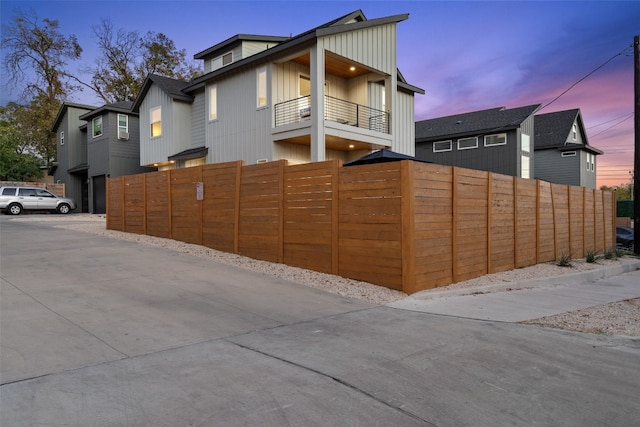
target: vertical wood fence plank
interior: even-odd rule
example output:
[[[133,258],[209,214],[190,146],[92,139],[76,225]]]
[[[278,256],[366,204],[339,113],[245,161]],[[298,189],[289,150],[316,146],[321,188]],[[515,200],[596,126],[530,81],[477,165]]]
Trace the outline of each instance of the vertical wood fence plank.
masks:
[[[401,247],[402,253],[401,257],[402,263],[402,289],[405,293],[410,294],[416,292],[416,277],[415,236],[415,190],[414,185],[415,181],[414,166],[414,161],[401,161],[401,199],[402,209],[401,218],[402,224]]]
[[[457,250],[458,242],[458,235],[457,231],[458,227],[458,179],[459,167],[453,167],[452,186],[452,213],[453,221],[451,238],[452,236],[452,242],[451,246],[452,250],[452,279],[455,284],[458,280]]]

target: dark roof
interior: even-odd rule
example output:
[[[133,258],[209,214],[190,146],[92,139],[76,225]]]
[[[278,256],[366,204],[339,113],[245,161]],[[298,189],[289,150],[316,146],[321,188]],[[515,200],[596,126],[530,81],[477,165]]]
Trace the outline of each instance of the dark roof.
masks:
[[[150,74],[145,80],[142,87],[131,108],[131,111],[137,112],[141,103],[152,84],[156,85],[172,99],[178,101],[190,103],[193,102],[193,97],[182,91],[191,84],[180,80],[152,74]]]
[[[188,160],[202,157],[208,154],[208,147],[199,147],[185,150],[168,157],[168,160]]]
[[[422,162],[427,163],[432,163],[427,161],[423,160],[407,155],[399,153],[389,150],[385,149],[381,149],[381,150],[374,152],[362,157],[352,161],[346,163],[342,166],[352,166],[368,164],[389,162],[405,160],[409,160]]]
[[[131,101],[121,101],[116,103],[106,104],[103,106],[93,110],[79,117],[82,120],[89,120],[93,118],[106,112],[112,112],[121,113],[132,114],[131,108],[134,103]]]
[[[537,115],[534,118],[534,146],[535,150],[553,149],[568,150],[574,150],[578,148],[586,150],[595,154],[603,154],[602,151],[589,145],[585,128],[582,119],[580,109],[573,109],[556,112]],[[571,132],[574,123],[577,123],[583,139],[583,144],[575,144],[571,143],[567,144],[567,140]]]
[[[509,109],[501,107],[449,116],[415,122],[415,131],[416,141],[418,142],[436,139],[442,137],[451,137],[473,133],[493,132],[514,129],[518,127],[528,118],[540,108],[540,104],[536,104],[527,106]]]
[[[64,101],[61,106],[53,123],[51,128],[51,132],[56,132],[57,129],[65,114],[67,109],[70,107],[87,110],[87,111],[91,111],[97,107],[82,104],[78,104]]]
[[[279,43],[285,41],[289,39],[289,37],[272,36],[254,35],[242,34],[238,34],[224,41],[213,46],[194,55],[194,59],[203,59],[217,51],[222,49],[229,48],[236,43],[242,41],[251,41],[264,42]]]

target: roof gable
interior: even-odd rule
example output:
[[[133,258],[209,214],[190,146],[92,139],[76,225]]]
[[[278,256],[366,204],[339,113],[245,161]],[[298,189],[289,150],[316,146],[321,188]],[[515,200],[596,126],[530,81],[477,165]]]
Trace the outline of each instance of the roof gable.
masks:
[[[578,146],[596,154],[603,154],[601,151],[589,145],[587,136],[581,114],[580,109],[567,110],[537,115],[534,118],[534,146],[535,150],[539,150],[560,148],[561,149],[566,147],[574,149]],[[582,138],[583,143],[578,143],[568,142],[574,123],[577,125]]]
[[[187,82],[154,74],[150,74],[146,79],[130,110],[137,113],[142,102],[151,86],[155,84],[173,100],[181,102],[185,102],[189,103],[193,102],[193,97],[182,91],[190,84]]]
[[[517,108],[509,109],[501,107],[478,111],[459,114],[415,122],[415,133],[417,141],[471,133],[494,132],[513,129],[517,128],[540,108],[540,104],[536,104]]]
[[[70,108],[74,108],[86,110],[87,112],[92,110],[97,107],[82,104],[78,104],[69,102],[63,102],[51,127],[51,132],[57,132],[57,129],[60,125],[69,107]]]
[[[79,117],[80,119],[85,120],[89,120],[93,118],[106,112],[111,112],[127,114],[137,114],[130,111],[133,105],[133,101],[121,101],[116,103],[106,104],[103,106],[93,110]]]

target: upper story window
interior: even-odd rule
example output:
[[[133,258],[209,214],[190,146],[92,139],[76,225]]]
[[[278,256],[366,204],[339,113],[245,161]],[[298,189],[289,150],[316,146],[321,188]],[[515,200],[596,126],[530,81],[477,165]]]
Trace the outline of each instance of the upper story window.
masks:
[[[209,88],[209,120],[217,120],[217,85],[214,85]]]
[[[157,137],[162,135],[162,118],[161,107],[155,107],[150,110],[150,135],[153,139],[153,137]]]
[[[227,53],[222,56],[222,65],[224,66],[229,64],[233,62],[233,54],[234,53],[230,52],[228,53]]]
[[[485,147],[490,146],[502,145],[506,145],[506,133],[499,133],[501,134],[487,135],[484,138],[484,145]]]
[[[471,138],[466,138],[458,139],[457,143],[458,147],[458,150],[473,149],[478,147],[478,141],[477,137],[469,137]]]
[[[561,153],[561,157],[575,157],[577,153],[575,152],[577,151],[566,151],[568,152],[563,152]]]
[[[103,129],[102,116],[98,116],[100,117],[95,117],[92,121],[92,136],[93,138],[101,136],[103,133]]]
[[[64,145],[65,142],[64,137],[65,139],[64,131],[61,131],[60,134],[60,145]]]
[[[433,152],[441,152],[452,151],[452,142],[453,141],[449,140],[448,141],[444,141],[434,142],[433,145]]]
[[[311,90],[310,77],[303,75],[299,75],[299,96],[301,97],[310,96],[311,92]]]
[[[118,114],[117,118],[118,120],[118,129],[117,136],[118,134],[118,139],[127,140],[128,140],[129,136],[128,131],[128,115],[124,114]]]
[[[521,136],[521,151],[524,153],[530,153],[531,151],[531,144],[529,135],[523,134]]]
[[[267,105],[267,67],[262,67],[257,70],[257,107],[263,107]]]
[[[575,122],[572,127],[572,138],[575,142],[577,139],[577,125]]]

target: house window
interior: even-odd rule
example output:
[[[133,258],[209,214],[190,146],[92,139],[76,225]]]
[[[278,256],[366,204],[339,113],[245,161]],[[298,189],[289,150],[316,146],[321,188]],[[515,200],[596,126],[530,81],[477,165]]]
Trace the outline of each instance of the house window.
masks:
[[[592,154],[591,159],[591,171],[594,172],[595,172],[595,158],[596,158],[595,154]]]
[[[469,138],[466,138],[458,139],[457,143],[458,147],[458,150],[473,149],[478,147],[478,141],[477,137],[473,137]]]
[[[441,152],[452,151],[452,142],[453,141],[449,140],[448,141],[444,141],[434,142],[433,145],[433,152]]]
[[[562,152],[561,155],[563,157],[575,157],[577,155],[576,151],[568,151],[566,152]]]
[[[230,52],[222,56],[222,65],[224,66],[229,64],[233,62],[233,56],[232,52]]]
[[[204,165],[206,164],[206,157],[202,157],[200,158],[185,160],[184,167],[186,168]]]
[[[577,139],[577,125],[575,122],[572,127],[572,138],[575,142]]]
[[[311,92],[310,77],[303,75],[299,75],[299,96],[302,97],[310,96]]]
[[[101,136],[103,134],[102,125],[102,116],[101,116],[94,118],[92,121],[92,134],[93,138]]]
[[[530,153],[531,151],[531,146],[530,139],[529,135],[523,134],[521,136],[521,151],[524,153]]]
[[[157,137],[162,135],[162,120],[161,107],[155,107],[150,110],[150,123],[151,137]]]
[[[521,178],[529,179],[531,177],[530,170],[530,159],[528,155],[529,154],[521,156]]]
[[[128,115],[124,114],[118,114],[117,119],[118,117],[118,138],[121,139],[128,139]]]
[[[587,153],[586,158],[586,170],[589,171],[590,169],[590,158],[591,154],[589,153]]]
[[[64,145],[64,131],[61,131],[60,134],[60,145]]]
[[[257,70],[257,107],[263,107],[267,105],[267,70],[265,66]]]
[[[217,85],[214,85],[209,88],[209,120],[217,120]]]
[[[484,145],[485,147],[490,146],[502,145],[506,145],[506,133],[499,133],[501,134],[487,135],[484,138]]]

